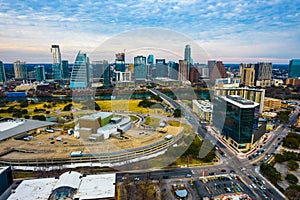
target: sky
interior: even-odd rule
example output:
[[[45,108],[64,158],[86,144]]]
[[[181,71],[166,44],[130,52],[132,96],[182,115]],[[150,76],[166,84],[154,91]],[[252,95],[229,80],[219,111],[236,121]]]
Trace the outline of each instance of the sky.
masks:
[[[0,58],[5,64],[20,60],[30,63],[52,63],[50,50],[51,44],[59,44],[63,58],[73,63],[79,50],[92,54],[95,50],[108,41],[117,38],[125,32],[132,39],[124,41],[123,47],[134,41],[136,48],[141,40],[135,40],[134,30],[152,27],[157,29],[168,30],[182,36],[187,37],[205,51],[209,59],[221,60],[225,63],[233,63],[267,61],[287,64],[291,58],[300,58],[300,5],[299,0],[231,0],[220,1],[214,0],[143,0],[136,1],[130,0],[121,1],[89,0],[53,0],[49,1],[29,0],[16,0],[12,1],[0,0]],[[154,47],[158,47],[161,43],[165,42],[165,36],[152,41]],[[183,57],[184,44],[181,51],[170,49],[168,50]],[[154,57],[165,57],[164,52]],[[201,59],[196,56],[192,58],[196,62]],[[124,47],[116,50],[122,52]],[[174,39],[174,44],[178,40]]]

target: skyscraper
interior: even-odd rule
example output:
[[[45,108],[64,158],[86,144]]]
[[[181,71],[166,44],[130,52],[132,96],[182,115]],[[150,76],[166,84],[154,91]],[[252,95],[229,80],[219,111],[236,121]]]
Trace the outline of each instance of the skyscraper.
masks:
[[[69,79],[69,67],[68,60],[62,60],[62,64],[61,62],[62,66],[62,78],[65,79]]]
[[[24,62],[22,62],[18,60],[14,62],[14,67],[15,79],[19,79],[26,80],[27,78],[27,70],[26,63]]]
[[[227,78],[227,74],[226,70],[222,61],[217,61],[217,62],[212,70],[210,74],[210,79],[213,84],[217,78]]]
[[[102,60],[104,61],[94,61],[92,62],[93,74],[93,79],[98,79],[103,78],[103,75],[106,68],[108,68],[108,64],[109,65],[107,60]]]
[[[210,76],[216,64],[216,61],[214,60],[209,60],[208,62],[209,76]]]
[[[51,46],[51,50],[53,61],[52,68],[53,76],[54,80],[61,80],[63,75],[62,76],[63,71],[62,73],[61,59],[61,55],[59,45],[53,45]]]
[[[258,130],[259,108],[259,104],[243,98],[239,96],[216,96],[215,101],[213,109],[213,124],[226,139],[229,143],[233,147],[239,151],[248,150],[252,147],[253,143],[255,142],[264,134],[265,130]]]
[[[200,74],[197,67],[195,66],[191,68],[189,76],[189,81],[192,83],[198,83],[199,81]]]
[[[36,81],[44,81],[46,80],[45,73],[45,69],[43,65],[39,65],[35,67],[35,71]]]
[[[142,56],[138,56],[134,57],[134,74],[135,80],[143,80],[145,81],[147,77],[147,72],[146,57]]]
[[[71,89],[85,89],[89,87],[90,81],[90,76],[91,72],[89,60],[86,53],[82,53],[79,51],[78,53],[73,67],[72,70],[70,81],[70,85]]]
[[[0,82],[3,83],[6,81],[6,78],[4,66],[2,61],[0,61]]]
[[[255,73],[255,83],[256,81],[271,80],[272,78],[272,63],[267,63],[262,62],[258,63],[254,65]]]
[[[171,79],[178,80],[178,74],[179,64],[173,61],[169,61],[168,66],[169,74],[169,78]]]
[[[246,86],[252,86],[256,85],[254,83],[255,74],[254,65],[252,64],[242,64],[241,62],[240,67],[240,75],[241,79],[240,83]]]
[[[186,45],[185,48],[184,56],[184,60],[189,62],[190,65],[194,64],[192,62],[191,53],[191,49],[190,45]]]
[[[125,53],[118,53],[114,56],[116,56],[115,63],[115,70],[118,71],[125,72]]]
[[[179,81],[185,81],[189,80],[189,75],[190,69],[189,62],[184,60],[179,60],[178,78]]]
[[[149,54],[147,58],[147,64],[154,64],[154,55],[150,54]]]
[[[293,59],[291,60],[290,60],[289,64],[289,68],[288,77],[291,78],[296,78],[300,77],[300,59]]]
[[[161,77],[168,77],[168,66],[165,61],[165,59],[156,59],[156,76],[152,78]]]

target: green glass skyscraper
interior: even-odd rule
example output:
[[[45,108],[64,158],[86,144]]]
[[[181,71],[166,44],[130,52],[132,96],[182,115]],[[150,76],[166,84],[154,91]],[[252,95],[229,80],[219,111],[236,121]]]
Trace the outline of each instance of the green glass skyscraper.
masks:
[[[147,70],[146,61],[146,57],[142,56],[138,56],[134,57],[134,72],[135,80],[146,80],[147,76]]]
[[[45,69],[43,65],[42,66],[40,65],[36,66],[35,69],[36,81],[44,81],[46,80],[45,73]]]
[[[4,66],[2,61],[0,61],[0,83],[4,83],[6,80],[6,78]]]
[[[290,60],[289,64],[289,68],[288,77],[291,78],[296,78],[300,77],[300,59],[293,59],[291,60]]]
[[[90,81],[91,70],[90,67],[89,58],[88,58],[86,53],[81,53],[79,50],[79,53],[78,53],[73,67],[72,70],[70,81],[70,85],[71,89],[76,89],[80,90],[81,89],[85,89],[89,87]]]

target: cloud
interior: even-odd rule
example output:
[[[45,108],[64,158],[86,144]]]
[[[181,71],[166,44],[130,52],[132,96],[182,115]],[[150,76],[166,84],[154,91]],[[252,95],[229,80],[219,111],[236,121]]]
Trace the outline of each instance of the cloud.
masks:
[[[217,47],[222,45],[224,49],[238,49],[234,51],[227,51],[232,53],[231,57],[249,57],[253,55],[248,48],[264,48],[260,43],[265,43],[268,47],[272,46],[268,40],[271,35],[273,47],[265,49],[267,52],[262,51],[263,55],[267,54],[275,58],[282,58],[283,56],[287,59],[296,55],[291,51],[300,47],[300,16],[299,12],[300,6],[297,2],[291,0],[285,1],[275,0],[277,1],[259,0],[254,1],[234,0],[230,1],[220,0],[197,1],[193,0],[168,0],[110,1],[85,0],[87,1],[72,0],[68,1],[56,0],[46,2],[31,0],[22,1],[18,0],[13,2],[0,0],[0,45],[0,58],[6,62],[14,62],[13,58],[18,56],[18,50],[26,51],[29,47],[33,48],[47,47],[44,56],[40,56],[40,52],[30,51],[32,54],[19,54],[24,55],[24,60],[31,62],[48,57],[51,61],[51,56],[48,52],[48,48],[53,42],[60,43],[69,54],[80,48],[85,51],[95,48],[106,39],[124,31],[147,27],[160,27],[182,32],[193,39],[216,45],[215,49],[208,46],[208,51],[214,56],[223,56],[225,50]],[[8,58],[5,47],[15,47],[16,53]],[[282,53],[282,49],[290,49]],[[67,57],[75,57],[76,53]],[[284,40],[289,40],[285,45]],[[223,42],[225,40],[230,42]]]

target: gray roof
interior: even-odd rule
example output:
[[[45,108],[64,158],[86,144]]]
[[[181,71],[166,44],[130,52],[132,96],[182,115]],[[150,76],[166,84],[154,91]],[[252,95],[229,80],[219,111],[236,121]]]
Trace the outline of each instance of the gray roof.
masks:
[[[0,131],[0,141],[1,141],[19,134],[24,133],[28,131],[43,127],[54,125],[56,123],[44,121],[34,120],[24,119],[26,120],[18,120],[25,123],[21,123],[17,126],[12,127],[12,128],[4,130],[5,131]],[[0,122],[0,127],[3,126],[4,123]]]

